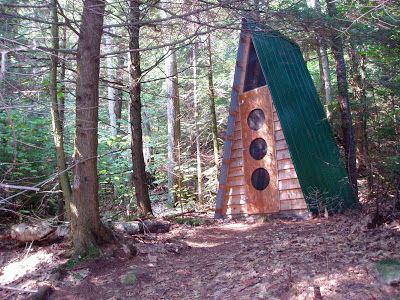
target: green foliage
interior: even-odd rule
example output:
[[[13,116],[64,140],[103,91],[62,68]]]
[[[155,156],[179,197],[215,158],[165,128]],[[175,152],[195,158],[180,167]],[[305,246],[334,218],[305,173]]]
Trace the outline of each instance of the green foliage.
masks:
[[[32,116],[31,118],[24,113],[19,111],[12,111],[9,116],[4,112],[0,112],[0,155],[1,159],[0,164],[0,173],[5,173],[9,168],[15,158],[16,164],[13,164],[12,170],[8,175],[8,180],[34,176],[42,176],[51,172],[54,168],[55,161],[54,158],[54,148],[52,140],[49,117],[39,118]]]

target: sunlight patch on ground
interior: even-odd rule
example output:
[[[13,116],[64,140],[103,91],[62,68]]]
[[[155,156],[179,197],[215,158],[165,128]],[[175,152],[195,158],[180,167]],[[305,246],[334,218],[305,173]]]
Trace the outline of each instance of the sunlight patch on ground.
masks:
[[[2,268],[2,275],[0,275],[0,284],[8,284],[26,275],[35,271],[39,268],[41,264],[47,263],[51,263],[54,259],[54,255],[42,250],[35,253],[24,256],[17,260],[7,264]]]
[[[400,222],[398,221],[394,221],[392,222],[384,225],[386,228],[394,231],[400,233]]]
[[[222,227],[225,229],[233,230],[238,231],[244,231],[248,230],[250,226],[248,224],[240,223],[231,223],[233,224],[228,224]]]
[[[219,246],[223,244],[223,243],[204,242],[198,242],[188,241],[187,244],[192,247],[197,248],[210,248]]]

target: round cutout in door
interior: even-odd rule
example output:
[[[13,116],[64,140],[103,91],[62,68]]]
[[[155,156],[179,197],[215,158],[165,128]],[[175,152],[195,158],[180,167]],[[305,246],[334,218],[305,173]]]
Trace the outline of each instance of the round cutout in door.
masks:
[[[251,182],[252,184],[255,189],[261,191],[265,189],[269,184],[270,180],[270,178],[269,174],[267,170],[263,168],[259,168],[255,170],[254,170],[251,176]]]
[[[256,160],[261,160],[267,153],[267,145],[266,141],[262,138],[255,138],[250,144],[249,150],[250,152],[251,157]]]
[[[253,109],[249,114],[247,119],[247,123],[249,127],[250,128],[255,131],[256,131],[262,128],[265,123],[265,116],[263,110],[259,109]]]

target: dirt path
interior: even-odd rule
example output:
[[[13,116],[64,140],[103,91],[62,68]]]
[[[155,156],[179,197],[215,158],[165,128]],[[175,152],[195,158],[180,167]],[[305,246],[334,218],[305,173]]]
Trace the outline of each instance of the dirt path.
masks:
[[[77,266],[56,288],[51,299],[247,299],[315,299],[315,293],[321,292],[323,299],[400,299],[400,288],[381,284],[376,277],[374,262],[384,258],[400,258],[400,227],[397,222],[392,227],[367,230],[364,222],[341,216],[323,220],[297,221],[273,221],[251,224],[240,222],[218,223],[196,227],[177,225],[169,234],[151,235],[146,237],[138,245],[140,255],[130,259],[110,256]]]

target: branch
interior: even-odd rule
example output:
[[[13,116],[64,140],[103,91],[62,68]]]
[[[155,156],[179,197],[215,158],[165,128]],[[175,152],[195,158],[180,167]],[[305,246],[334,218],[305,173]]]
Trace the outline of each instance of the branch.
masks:
[[[16,189],[25,190],[36,191],[36,192],[40,190],[40,188],[35,187],[21,186],[6,184],[4,184],[0,183],[0,188],[6,189],[10,188],[11,189]]]

